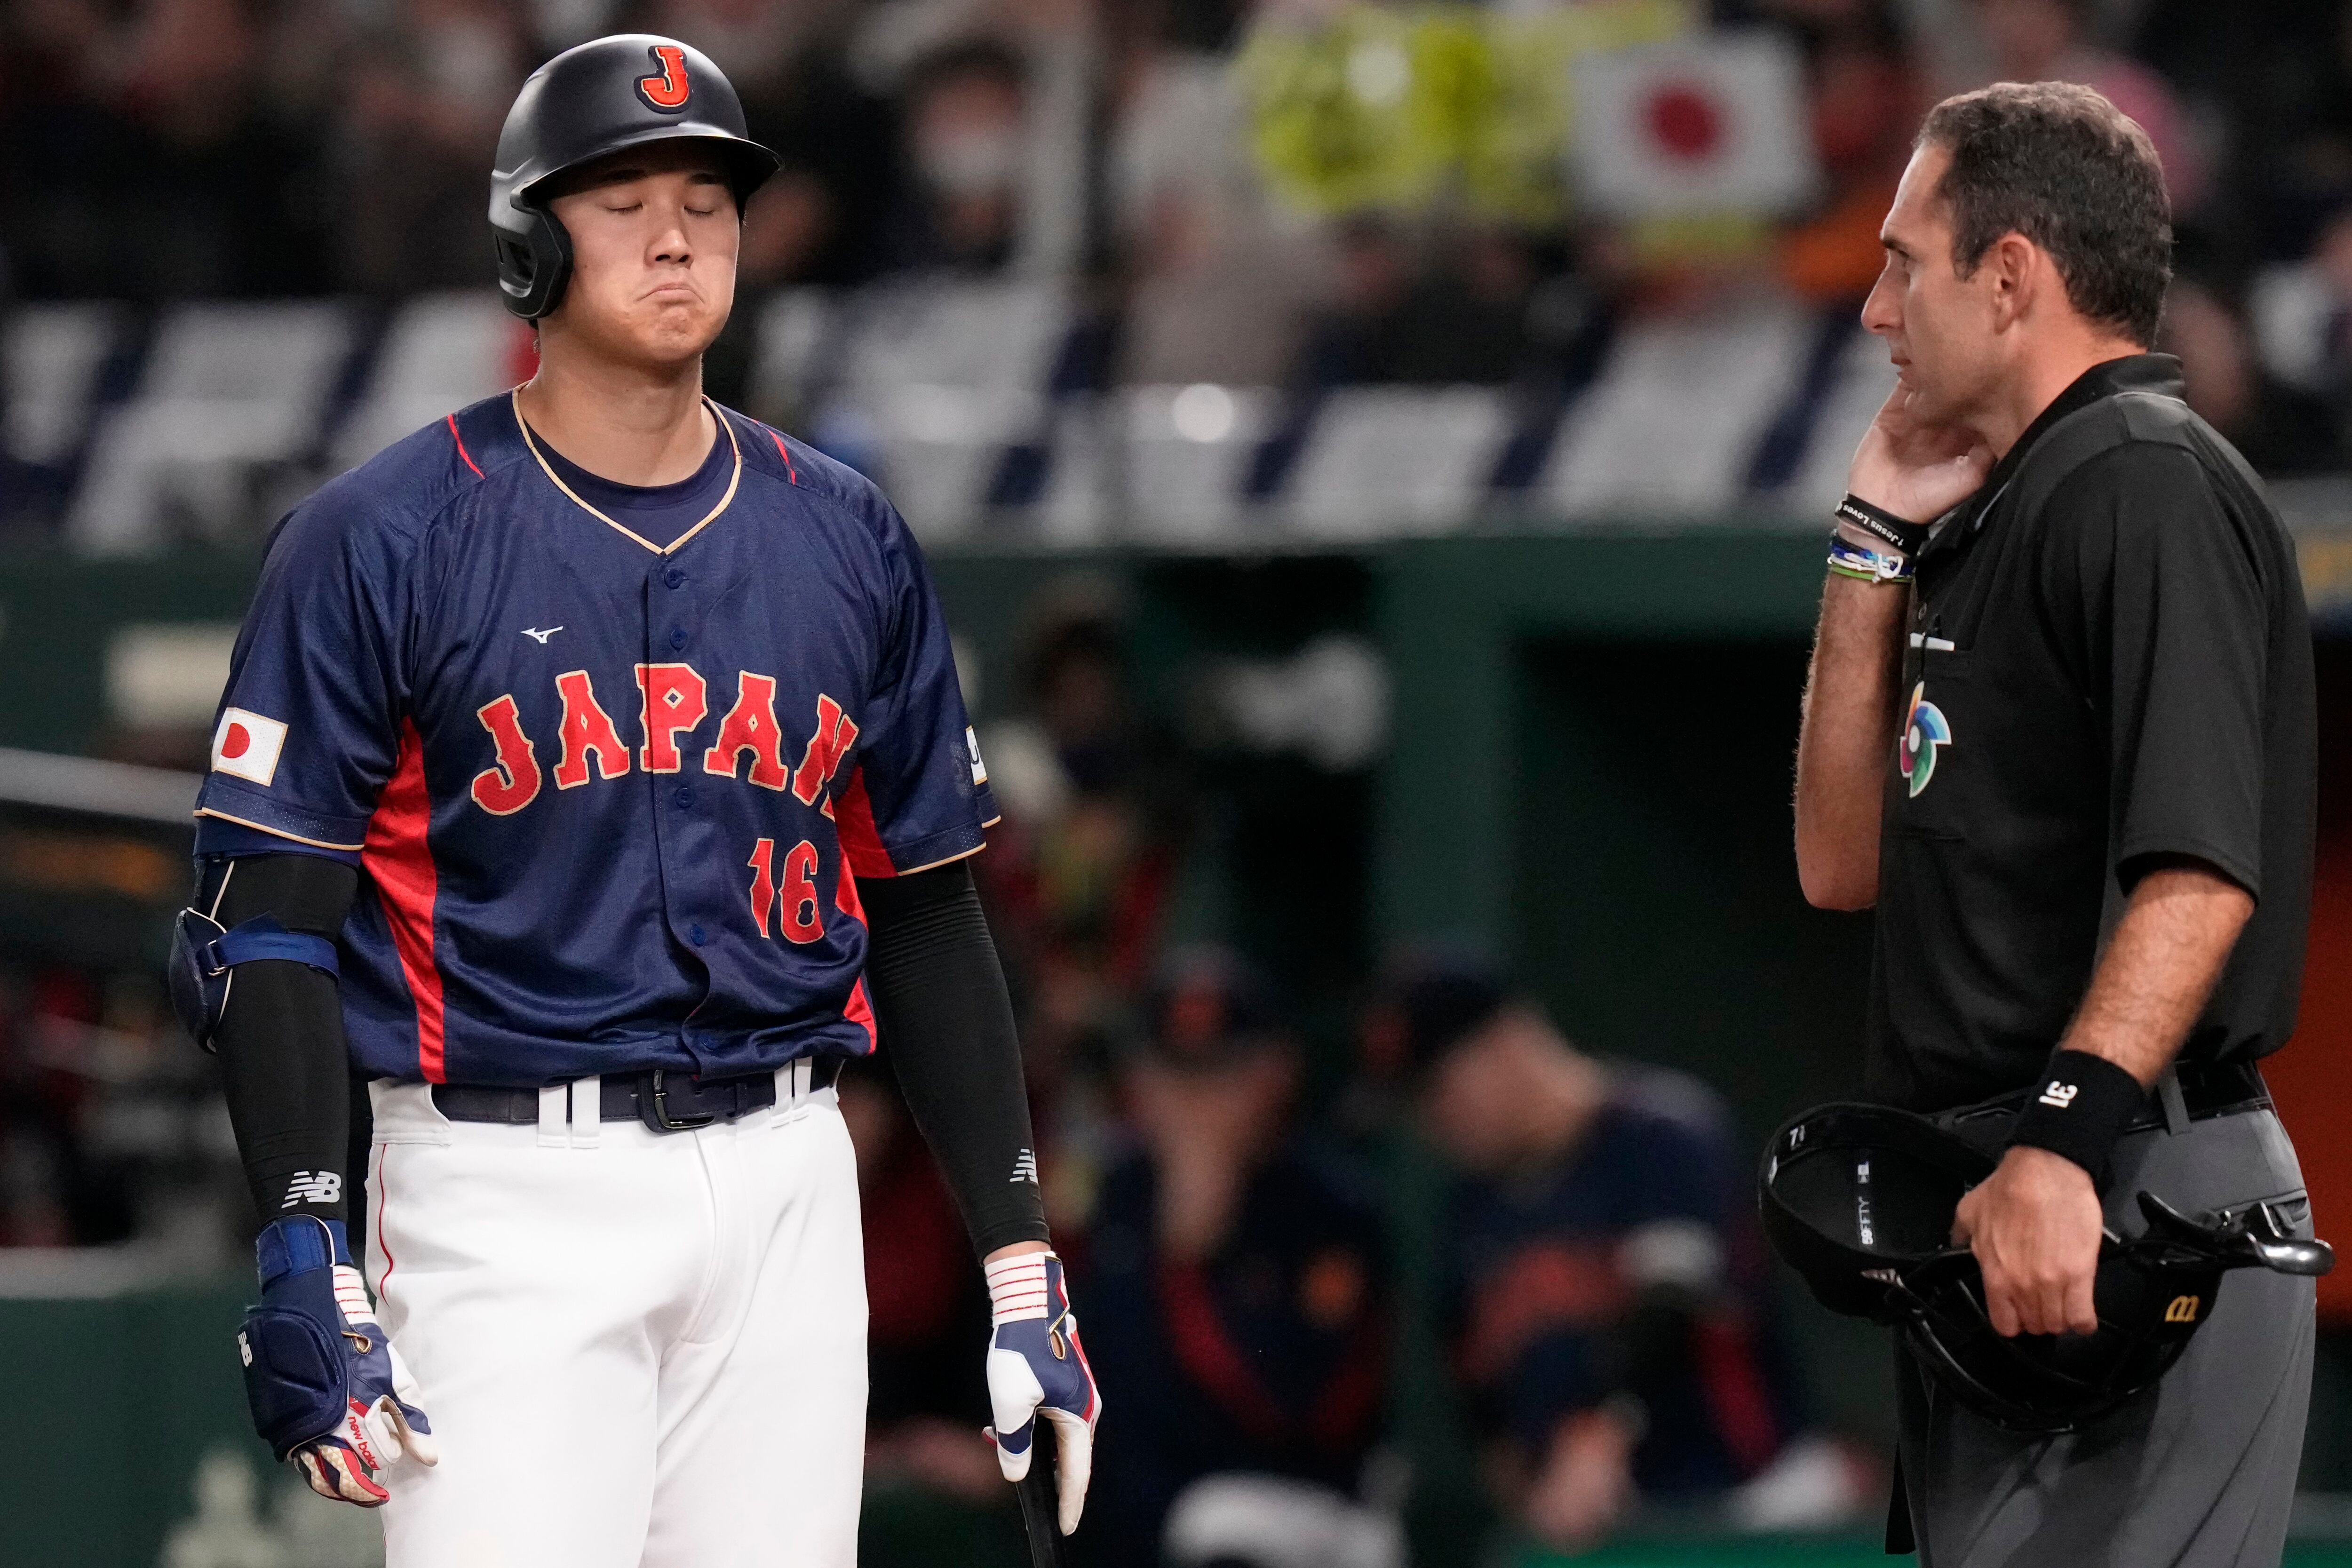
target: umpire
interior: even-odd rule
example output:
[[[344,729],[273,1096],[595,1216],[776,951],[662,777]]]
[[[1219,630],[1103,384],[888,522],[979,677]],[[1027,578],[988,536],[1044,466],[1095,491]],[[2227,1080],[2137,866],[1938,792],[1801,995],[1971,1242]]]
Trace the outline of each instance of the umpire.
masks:
[[[2183,405],[2178,362],[2150,353],[2170,270],[2169,205],[2148,137],[2100,95],[2077,86],[2002,84],[1944,101],[1929,114],[1882,234],[1887,258],[1863,320],[1887,341],[1900,381],[1857,451],[1833,537],[1799,751],[1795,840],[1807,899],[1829,909],[1877,908],[1864,1088],[1871,1099],[1936,1115],[2000,1154],[1998,1170],[1960,1204],[1955,1231],[1981,1263],[1989,1315],[2001,1334],[2089,1331],[2101,1226],[2135,1235],[2139,1189],[2205,1215],[2272,1199],[2309,1235],[2300,1168],[2253,1064],[2286,1041],[2294,1021],[2310,898],[2315,737],[2310,637],[2291,542],[2243,459]],[[2275,1564],[2281,1557],[2308,1404],[2315,1302],[2309,1280],[2256,1270],[2232,1276],[2183,1359],[2159,1384],[2098,1423],[2064,1436],[2020,1436],[1961,1409],[1916,1363],[1898,1366],[1900,1489],[1889,1545],[1909,1526],[1929,1567]]]

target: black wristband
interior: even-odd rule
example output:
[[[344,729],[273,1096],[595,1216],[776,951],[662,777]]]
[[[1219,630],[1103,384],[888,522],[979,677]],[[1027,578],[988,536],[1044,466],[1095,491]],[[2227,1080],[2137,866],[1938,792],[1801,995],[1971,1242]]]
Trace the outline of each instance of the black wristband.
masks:
[[[1848,493],[1838,504],[1834,513],[1840,520],[1851,523],[1907,556],[1916,553],[1928,540],[1932,525],[1909,521]]]
[[[2147,1092],[2126,1069],[2095,1054],[2063,1048],[2054,1051],[2038,1088],[2032,1092],[2011,1133],[2010,1144],[2032,1146],[2058,1153],[2080,1166],[2096,1181],[2104,1180],[2114,1144],[2126,1125],[2147,1108]]]

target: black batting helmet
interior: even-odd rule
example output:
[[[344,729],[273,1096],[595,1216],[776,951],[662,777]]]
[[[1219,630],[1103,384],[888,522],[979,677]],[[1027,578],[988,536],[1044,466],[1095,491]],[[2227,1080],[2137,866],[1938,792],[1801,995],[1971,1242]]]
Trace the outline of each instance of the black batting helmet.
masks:
[[[616,151],[658,141],[690,139],[713,142],[723,159],[738,207],[777,167],[776,154],[750,139],[740,100],[729,80],[704,54],[677,40],[652,35],[623,34],[593,40],[560,53],[528,78],[505,121],[497,148],[489,205],[500,289],[509,309],[525,320],[539,320],[560,305],[572,267],[569,237],[546,206],[544,188],[552,176]]]
[[[1995,1169],[1992,1157],[1924,1118],[1883,1107],[1835,1103],[1809,1111],[1782,1126],[1767,1151],[1759,1182],[1763,1225],[1776,1251],[1803,1276],[1818,1300],[1833,1310],[1894,1325],[1916,1360],[1963,1405],[2011,1431],[2045,1434],[2075,1430],[2112,1412],[2168,1371],[2211,1310],[2225,1271],[2259,1266],[2287,1274],[2318,1275],[2332,1268],[2333,1251],[2323,1242],[2296,1238],[2265,1205],[2198,1224],[2145,1191],[2137,1195],[2147,1230],[2130,1239],[2105,1233],[2094,1287],[2099,1330],[2092,1335],[2000,1335],[1986,1314],[1981,1274],[1970,1250],[1949,1245],[1958,1199]]]

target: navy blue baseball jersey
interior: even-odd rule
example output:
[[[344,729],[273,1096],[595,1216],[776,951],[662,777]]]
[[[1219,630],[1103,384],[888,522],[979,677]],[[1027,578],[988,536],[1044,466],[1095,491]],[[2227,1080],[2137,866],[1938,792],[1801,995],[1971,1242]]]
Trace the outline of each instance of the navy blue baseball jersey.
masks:
[[[975,852],[996,815],[956,679],[947,629],[918,547],[896,510],[861,475],[716,404],[725,471],[709,512],[663,542],[582,496],[502,395],[419,432],[314,494],[276,535],[238,643],[198,806],[200,851],[299,850],[354,859],[365,875],[341,941],[341,992],[352,1049],[363,1072],[398,1079],[524,1086],[653,1066],[719,1075],[761,1070],[806,1053],[863,1054],[874,1045],[856,879],[903,874]]]

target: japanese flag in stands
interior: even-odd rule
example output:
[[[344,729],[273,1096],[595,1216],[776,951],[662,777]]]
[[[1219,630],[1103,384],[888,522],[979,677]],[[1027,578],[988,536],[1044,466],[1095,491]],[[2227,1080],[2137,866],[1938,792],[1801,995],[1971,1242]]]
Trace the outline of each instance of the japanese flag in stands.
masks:
[[[268,788],[271,783],[289,729],[285,722],[232,706],[223,711],[212,746],[212,768],[240,777]]]
[[[1570,178],[1584,201],[1598,209],[1625,218],[1780,214],[1800,206],[1814,194],[1817,177],[1805,117],[1801,60],[1794,45],[1775,34],[1740,29],[1671,43],[1591,54],[1578,58],[1573,75],[1574,130],[1570,147]]]

